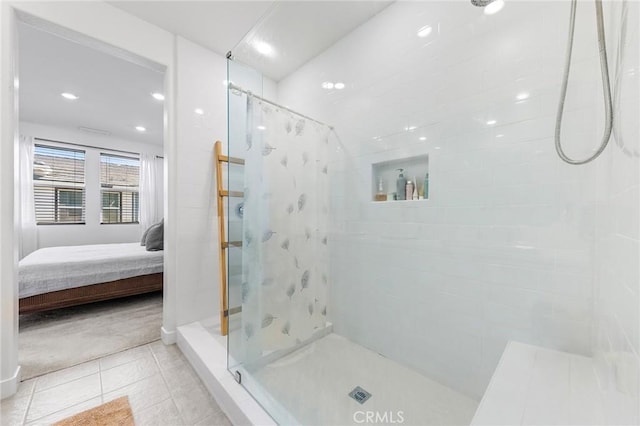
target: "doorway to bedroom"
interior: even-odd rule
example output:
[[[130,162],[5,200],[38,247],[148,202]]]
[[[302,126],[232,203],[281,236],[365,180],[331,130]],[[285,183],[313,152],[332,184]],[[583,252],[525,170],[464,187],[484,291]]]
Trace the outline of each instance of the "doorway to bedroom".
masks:
[[[23,380],[94,360],[160,339],[163,306],[164,180],[164,67],[109,46],[41,25],[22,21],[18,23],[19,53],[19,175],[17,179],[19,201],[19,355]]]

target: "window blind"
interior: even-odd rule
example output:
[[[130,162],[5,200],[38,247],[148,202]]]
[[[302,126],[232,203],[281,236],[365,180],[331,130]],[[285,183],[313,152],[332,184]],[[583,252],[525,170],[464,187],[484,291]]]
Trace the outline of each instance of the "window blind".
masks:
[[[104,153],[100,153],[100,175],[102,206],[101,213],[101,224],[120,223],[138,223],[139,219],[139,189],[140,159]]]
[[[38,224],[70,223],[81,224],[85,222],[85,151],[46,145],[34,144],[34,166],[33,171],[34,193],[36,220]]]

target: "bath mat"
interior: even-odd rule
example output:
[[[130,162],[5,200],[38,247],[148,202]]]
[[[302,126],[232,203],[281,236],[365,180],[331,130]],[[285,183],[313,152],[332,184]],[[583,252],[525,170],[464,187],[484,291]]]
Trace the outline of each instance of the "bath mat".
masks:
[[[54,423],[54,426],[135,426],[133,416],[128,397],[124,396],[99,406],[79,413],[69,417],[61,421]]]

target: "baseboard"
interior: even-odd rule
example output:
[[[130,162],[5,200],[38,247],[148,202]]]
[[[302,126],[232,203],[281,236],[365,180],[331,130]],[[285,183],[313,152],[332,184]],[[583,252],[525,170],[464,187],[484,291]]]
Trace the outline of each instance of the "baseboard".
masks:
[[[164,326],[162,327],[161,328],[161,338],[162,342],[166,345],[175,344],[177,340],[176,330],[170,331],[168,331]]]
[[[21,375],[21,366],[17,366],[16,370],[13,376],[7,379],[0,381],[0,399],[4,399],[13,395],[17,392],[20,381]]]

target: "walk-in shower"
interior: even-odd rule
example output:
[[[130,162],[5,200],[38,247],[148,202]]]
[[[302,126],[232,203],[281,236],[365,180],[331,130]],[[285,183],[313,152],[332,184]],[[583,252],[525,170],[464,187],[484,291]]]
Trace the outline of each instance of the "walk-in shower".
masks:
[[[228,64],[229,155],[244,162],[229,164],[227,216],[228,251],[228,370],[279,424],[335,425],[368,423],[399,424],[469,424],[509,340],[592,357],[607,396],[602,423],[638,422],[638,328],[640,290],[638,200],[640,189],[639,4],[634,2],[514,1],[486,13],[466,2],[428,1],[422,2],[278,2],[232,51]],[[410,181],[415,192],[398,198],[398,182]],[[471,0],[472,5],[487,7],[497,2]],[[522,421],[537,423],[533,409]],[[595,152],[591,141],[604,134]],[[561,43],[569,32],[568,47]]]

